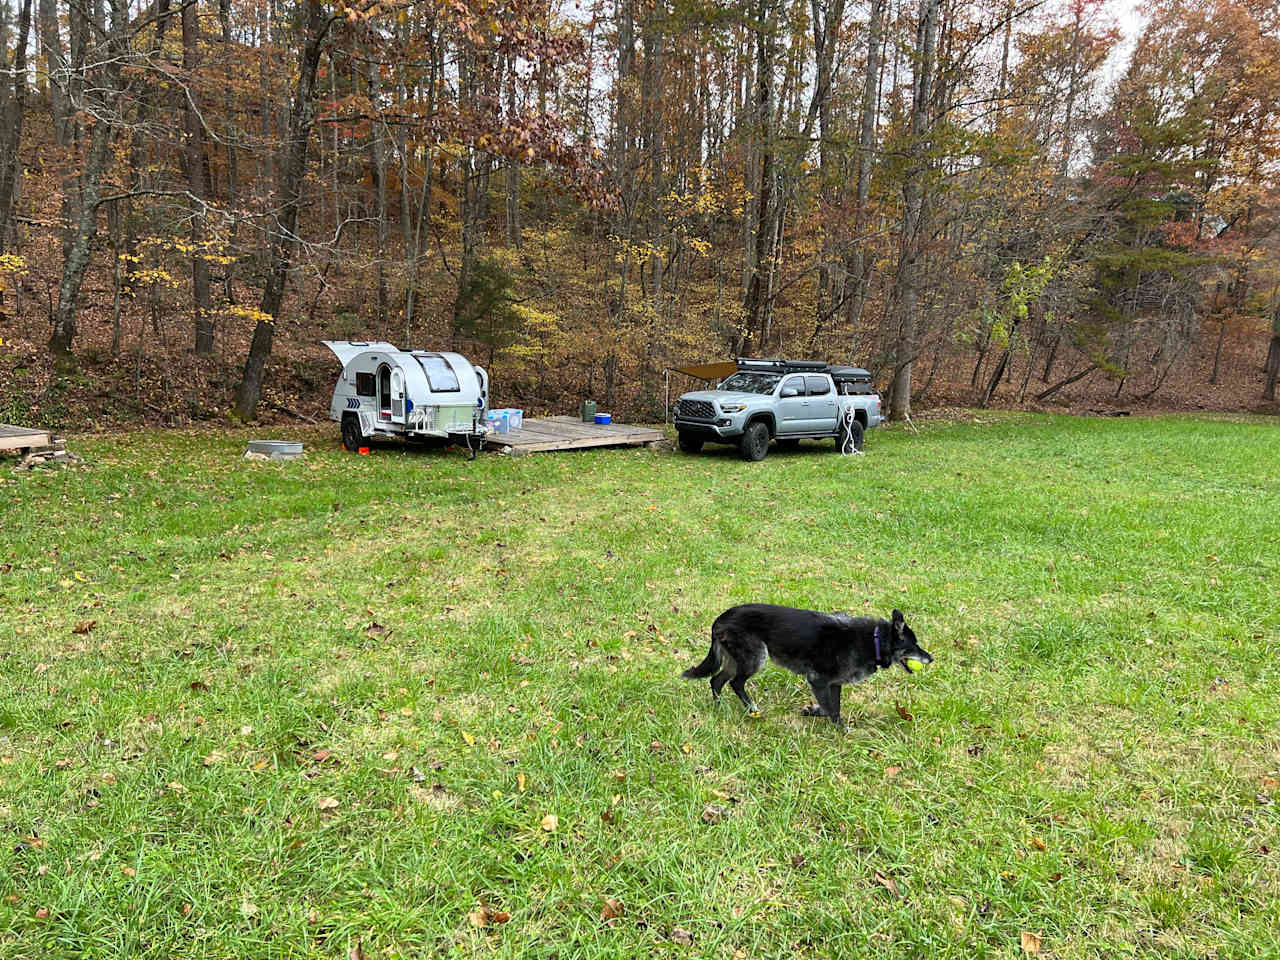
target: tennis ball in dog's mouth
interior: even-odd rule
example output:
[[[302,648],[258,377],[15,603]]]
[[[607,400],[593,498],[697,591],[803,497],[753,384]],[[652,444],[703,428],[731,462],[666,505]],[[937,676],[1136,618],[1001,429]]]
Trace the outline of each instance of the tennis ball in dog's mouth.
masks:
[[[918,672],[924,668],[925,664],[923,661],[917,658],[908,658],[905,663],[908,670],[913,673]]]

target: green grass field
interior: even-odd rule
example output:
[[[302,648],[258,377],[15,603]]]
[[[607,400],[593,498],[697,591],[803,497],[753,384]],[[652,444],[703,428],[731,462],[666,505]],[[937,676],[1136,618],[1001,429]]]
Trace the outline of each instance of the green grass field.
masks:
[[[137,434],[72,441],[85,467],[0,475],[0,956],[17,958],[772,957],[1268,957],[1280,952],[1280,748],[1277,641],[1280,630],[1280,430],[1262,421],[1102,420],[987,415],[978,420],[872,433],[863,457],[845,459],[814,445],[745,465],[727,448],[696,457],[640,449],[507,458],[388,449],[360,458],[338,451],[336,428],[304,432],[308,457],[288,464],[243,462],[244,433]],[[887,672],[844,694],[848,730],[797,715],[810,698],[803,680],[771,665],[751,684],[765,716],[747,719],[734,697],[713,708],[706,683],[678,679],[706,651],[710,621],[727,606],[750,599],[886,616],[899,606],[936,662],[919,677]]]

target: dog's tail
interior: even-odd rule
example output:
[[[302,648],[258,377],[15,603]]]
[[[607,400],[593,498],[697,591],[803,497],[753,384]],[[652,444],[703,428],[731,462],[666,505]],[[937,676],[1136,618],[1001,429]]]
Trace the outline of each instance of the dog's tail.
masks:
[[[718,643],[713,640],[706,658],[699,664],[684,671],[681,676],[688,679],[697,679],[710,677],[719,670],[722,661]]]

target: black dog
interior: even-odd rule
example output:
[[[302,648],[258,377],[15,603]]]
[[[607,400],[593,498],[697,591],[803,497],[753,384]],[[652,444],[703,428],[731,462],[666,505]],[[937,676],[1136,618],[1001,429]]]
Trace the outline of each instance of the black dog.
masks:
[[[817,702],[804,710],[806,716],[829,716],[833,723],[840,725],[841,685],[859,682],[879,670],[897,663],[910,673],[933,660],[918,644],[914,632],[906,625],[903,613],[894,608],[891,622],[884,619],[832,614],[767,604],[746,604],[730,608],[714,620],[710,650],[703,662],[683,672],[683,678],[709,678],[713,695],[718,700],[723,686],[728,683],[750,713],[759,710],[745,689],[745,682],[761,670],[767,658],[808,680]]]

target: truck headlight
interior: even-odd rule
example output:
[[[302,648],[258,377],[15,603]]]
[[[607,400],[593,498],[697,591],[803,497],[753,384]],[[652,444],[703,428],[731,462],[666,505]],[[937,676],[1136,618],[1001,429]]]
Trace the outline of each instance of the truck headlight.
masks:
[[[722,403],[720,406],[720,410],[725,413],[735,413],[740,412],[746,408],[746,405],[742,403]]]

